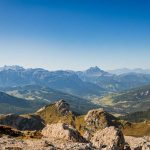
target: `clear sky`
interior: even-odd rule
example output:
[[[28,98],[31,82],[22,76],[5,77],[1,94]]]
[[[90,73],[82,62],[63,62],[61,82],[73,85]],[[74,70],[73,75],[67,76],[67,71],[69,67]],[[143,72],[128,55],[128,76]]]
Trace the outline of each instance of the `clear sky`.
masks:
[[[110,69],[126,67],[131,68],[150,68],[150,0],[0,0],[0,66],[7,65],[20,65],[26,67],[42,67],[50,70],[63,69],[69,69],[80,70],[88,68],[88,67],[97,65],[103,69]]]

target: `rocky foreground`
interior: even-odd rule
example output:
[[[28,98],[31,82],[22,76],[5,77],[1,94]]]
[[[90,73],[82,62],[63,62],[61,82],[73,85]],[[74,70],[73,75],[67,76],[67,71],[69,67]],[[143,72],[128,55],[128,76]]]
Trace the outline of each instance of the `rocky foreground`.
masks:
[[[118,122],[116,118],[108,113],[101,109],[92,110],[87,113],[87,115],[76,118],[70,110],[68,105],[64,101],[60,101],[52,105],[45,107],[40,110],[35,114],[31,115],[18,116],[14,115],[4,115],[0,117],[0,150],[150,150],[150,136],[144,137],[140,137],[138,138],[130,136],[125,136],[122,131],[120,127],[122,124]]]
[[[123,136],[122,132],[114,127],[107,127],[101,131],[97,131],[94,135],[89,141],[82,137],[78,131],[72,127],[72,126],[61,123],[60,123],[48,125],[40,132],[40,136],[37,138],[36,136],[30,135],[30,131],[27,136],[27,133],[15,130],[8,127],[3,128],[3,136],[1,131],[0,144],[0,150],[150,150],[150,138],[146,137],[142,138],[129,137]],[[2,125],[1,128],[2,130]]]

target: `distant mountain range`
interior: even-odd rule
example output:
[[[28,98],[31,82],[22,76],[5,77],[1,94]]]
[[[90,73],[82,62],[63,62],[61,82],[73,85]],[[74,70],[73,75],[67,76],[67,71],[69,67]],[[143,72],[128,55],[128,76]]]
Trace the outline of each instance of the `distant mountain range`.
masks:
[[[20,86],[32,84],[38,85],[45,86],[71,94],[83,97],[94,96],[100,96],[105,90],[103,89],[99,86],[95,84],[89,82],[85,82],[81,80],[75,72],[67,71],[61,71],[63,70],[57,71],[50,71],[39,68],[33,69],[25,69],[21,67],[17,66],[6,66],[0,69],[0,87],[5,87]]]
[[[119,92],[130,89],[145,85],[150,84],[150,74],[134,73],[127,73],[118,75],[112,74],[102,70],[96,66],[97,67],[92,67],[85,71],[76,72],[76,73],[79,77],[81,79],[86,82],[90,82],[99,86],[104,89],[108,92]]]
[[[0,69],[0,91],[3,91],[0,95],[0,108],[0,113],[16,113],[32,112],[45,105],[46,104],[54,102],[60,99],[63,99],[72,106],[71,110],[82,115],[92,108],[103,107],[108,111],[120,114],[125,114],[129,112],[141,111],[145,109],[149,109],[150,99],[148,96],[150,95],[149,87],[150,83],[150,74],[132,73],[117,75],[115,75],[102,70],[96,66],[97,67],[92,67],[84,71],[65,71],[61,70],[57,71],[50,71],[39,68],[33,69],[25,69],[19,66],[5,66]],[[95,102],[95,98],[99,100],[99,102]]]
[[[118,75],[132,73],[145,74],[150,74],[150,69],[134,68],[136,69],[121,68],[121,69],[110,70],[107,72]]]
[[[119,75],[115,75],[102,70],[96,66],[97,67],[92,67],[84,71],[66,71],[62,70],[54,71],[50,71],[43,69],[39,68],[31,69],[33,68],[25,69],[23,67],[17,66],[5,66],[0,68],[0,86],[1,88],[6,87],[21,86],[28,85],[38,85],[47,87],[64,92],[70,94],[85,98],[98,97],[102,96],[110,92],[119,92],[121,91],[130,89],[145,85],[150,84],[150,74],[132,73],[128,73]]]

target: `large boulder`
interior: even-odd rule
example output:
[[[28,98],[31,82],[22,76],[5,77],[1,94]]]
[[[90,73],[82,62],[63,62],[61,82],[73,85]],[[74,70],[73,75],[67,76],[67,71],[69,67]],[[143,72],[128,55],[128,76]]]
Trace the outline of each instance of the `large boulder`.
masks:
[[[118,123],[116,118],[112,115],[104,111],[104,109],[99,108],[101,109],[96,109],[90,110],[84,118],[84,125],[81,124],[80,127],[82,131],[83,129],[84,135],[84,137],[89,140],[93,135],[96,131],[101,130],[105,128],[110,126],[114,126],[118,127]]]
[[[110,150],[123,150],[124,148],[125,141],[122,133],[120,130],[114,127],[106,127],[105,129],[97,131],[91,139],[91,141],[96,148]]]
[[[61,139],[66,140],[70,140],[74,142],[86,142],[86,141],[80,134],[77,130],[70,125],[69,125],[62,123],[59,123],[55,124],[47,125],[42,131],[42,135],[47,138]]]
[[[128,145],[130,146],[131,150],[150,150],[150,136],[149,138],[147,137],[140,137],[138,138],[129,136],[125,136],[125,140]]]
[[[90,110],[87,114],[84,119],[86,123],[88,126],[92,126],[93,128],[94,130],[94,128],[97,129],[99,128],[104,129],[104,128],[109,126],[116,125],[116,121],[117,119],[112,115],[104,111],[104,109],[100,108],[101,109],[96,109]]]

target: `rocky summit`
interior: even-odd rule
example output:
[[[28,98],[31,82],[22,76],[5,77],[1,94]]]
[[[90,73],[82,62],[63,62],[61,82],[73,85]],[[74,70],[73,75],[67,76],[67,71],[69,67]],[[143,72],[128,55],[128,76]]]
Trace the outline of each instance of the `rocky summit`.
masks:
[[[64,101],[65,100],[61,100],[57,102],[55,103],[57,104],[55,104],[57,108],[58,112],[60,112],[61,115],[65,115],[69,114],[70,110],[70,108],[69,104]]]
[[[70,110],[70,107],[68,103],[67,104],[64,100],[60,100],[52,104],[46,106],[42,108],[36,112],[36,115],[38,115],[44,120],[45,124],[51,124],[60,122],[64,123],[68,123],[69,124],[74,125],[75,116],[74,115]]]
[[[139,137],[125,136],[122,128],[125,128],[124,124],[127,124],[131,126],[133,131],[135,126],[132,126],[132,123],[124,123],[112,115],[108,113],[103,109],[94,109],[90,111],[85,115],[81,116],[77,116],[72,112],[70,110],[70,106],[63,99],[52,104],[46,106],[42,108],[33,114],[19,115],[10,114],[8,115],[1,115],[0,120],[0,150],[150,150],[150,137]]]

